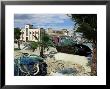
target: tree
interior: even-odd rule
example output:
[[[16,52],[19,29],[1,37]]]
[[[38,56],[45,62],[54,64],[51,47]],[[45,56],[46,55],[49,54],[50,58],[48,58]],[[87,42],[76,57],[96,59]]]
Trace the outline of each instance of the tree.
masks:
[[[73,14],[75,15],[72,14],[71,16],[73,21],[75,22],[75,25],[77,25],[77,30],[75,31],[83,33],[83,37],[89,40],[93,43],[93,54],[92,58],[91,71],[91,75],[97,75],[97,70],[96,66],[97,64],[96,55],[97,57],[96,53],[97,47],[96,48],[97,34],[97,15],[95,14]]]
[[[38,44],[38,43],[33,41],[31,43],[30,41],[30,46],[31,46],[33,53],[35,50],[36,48],[37,50]]]
[[[36,36],[35,35],[36,40],[38,40],[37,43],[39,48],[40,48],[40,55],[43,59],[44,55],[44,51],[47,47],[48,50],[50,46],[53,47],[51,46],[55,47],[54,46],[52,42],[52,40],[48,34],[47,35],[44,29],[41,29],[40,34],[40,39],[39,41]]]
[[[14,40],[17,40],[18,45],[18,49],[20,49],[20,41],[21,29],[19,28],[14,28]]]

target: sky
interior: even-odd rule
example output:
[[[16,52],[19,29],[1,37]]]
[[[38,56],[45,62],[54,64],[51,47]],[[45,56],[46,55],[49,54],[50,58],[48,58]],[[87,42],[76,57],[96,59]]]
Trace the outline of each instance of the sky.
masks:
[[[45,28],[43,29],[51,28],[55,30],[65,29],[72,30],[73,30],[74,26],[74,22],[73,21],[70,17],[65,14],[14,14],[14,27],[25,28],[23,27],[27,24],[32,24],[34,28]]]

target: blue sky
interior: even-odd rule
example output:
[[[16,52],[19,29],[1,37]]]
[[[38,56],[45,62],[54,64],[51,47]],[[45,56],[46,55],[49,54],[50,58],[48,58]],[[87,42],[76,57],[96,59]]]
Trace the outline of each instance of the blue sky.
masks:
[[[69,17],[65,14],[15,14],[14,17],[14,27],[24,28],[25,24],[32,24],[35,28],[39,27],[40,28],[45,28],[45,29],[49,28],[53,28],[55,30],[59,30],[64,28],[65,29],[72,30],[74,27],[74,23],[71,19],[70,17]]]

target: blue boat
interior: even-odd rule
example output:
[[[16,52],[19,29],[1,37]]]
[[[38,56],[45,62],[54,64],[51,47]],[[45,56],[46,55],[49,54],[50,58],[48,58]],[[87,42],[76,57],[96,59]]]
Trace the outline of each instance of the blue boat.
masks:
[[[40,76],[46,75],[47,70],[46,69],[47,66],[45,62],[44,63],[44,59],[39,56],[35,55],[26,55],[28,54],[24,55],[20,57],[17,59],[15,59],[14,70],[14,75],[17,76],[31,76],[42,75]]]

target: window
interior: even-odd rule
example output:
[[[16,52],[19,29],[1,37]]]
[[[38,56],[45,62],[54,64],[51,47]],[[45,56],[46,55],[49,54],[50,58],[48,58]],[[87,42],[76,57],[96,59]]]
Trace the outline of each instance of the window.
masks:
[[[21,33],[24,34],[24,32]]]
[[[26,36],[28,36],[28,28],[26,28]]]
[[[36,32],[35,30],[35,34],[38,34],[37,30]]]
[[[26,37],[26,41],[28,41],[28,37]]]

